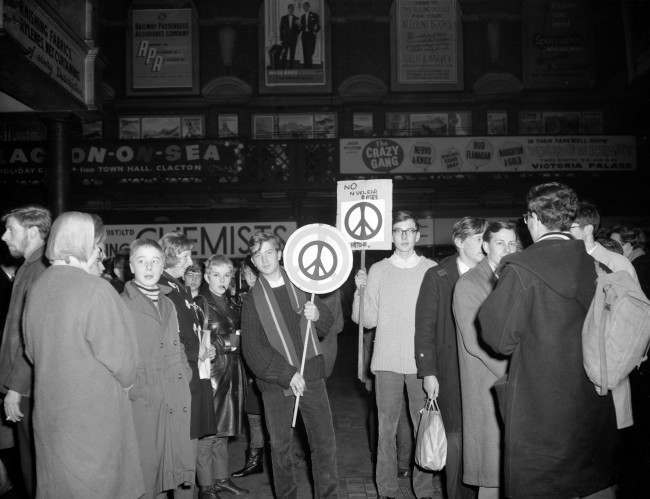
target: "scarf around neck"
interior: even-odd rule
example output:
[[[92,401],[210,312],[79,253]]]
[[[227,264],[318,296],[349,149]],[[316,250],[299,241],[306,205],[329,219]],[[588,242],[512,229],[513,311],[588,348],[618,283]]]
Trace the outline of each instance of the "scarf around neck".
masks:
[[[300,329],[302,341],[298,351],[288,332],[288,328],[279,305],[275,297],[273,289],[264,276],[260,275],[251,291],[258,314],[265,333],[272,347],[285,357],[288,363],[295,367],[300,368],[301,357],[307,329],[307,320],[302,313],[303,306],[307,300],[305,293],[294,286],[283,268],[280,268],[285,284],[284,288],[288,296],[294,312],[300,316]],[[320,354],[314,336],[313,326],[310,331],[306,357],[308,359]]]

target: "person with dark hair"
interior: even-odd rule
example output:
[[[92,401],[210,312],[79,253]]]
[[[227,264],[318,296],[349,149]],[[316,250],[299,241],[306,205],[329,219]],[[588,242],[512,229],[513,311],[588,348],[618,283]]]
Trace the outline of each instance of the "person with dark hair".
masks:
[[[48,209],[38,206],[26,206],[11,210],[2,217],[5,229],[1,239],[6,243],[11,256],[24,258],[24,262],[16,272],[8,312],[5,323],[0,350],[0,390],[4,395],[4,415],[7,421],[15,423],[15,437],[18,447],[25,489],[29,497],[34,497],[36,483],[32,418],[33,400],[31,394],[33,379],[33,369],[24,354],[23,326],[22,321],[26,298],[30,289],[46,268],[46,264],[43,255],[52,220]]]
[[[109,283],[90,273],[99,255],[94,219],[88,214],[79,212],[65,212],[54,221],[47,245],[46,255],[51,264],[40,276],[29,291],[23,318],[25,353],[34,366],[33,389],[35,403],[33,421],[37,477],[36,498],[102,499],[139,498],[144,492],[142,473],[130,402],[127,392],[136,380],[138,349],[132,317],[122,300]]]
[[[415,318],[415,355],[418,377],[422,378],[422,387],[429,398],[433,399],[438,398],[447,438],[447,458],[445,471],[447,498],[452,499],[472,498],[475,494],[471,488],[463,484],[462,461],[462,426],[461,397],[457,334],[452,307],[453,291],[459,277],[480,263],[484,257],[482,249],[483,237],[487,224],[485,219],[467,216],[457,221],[452,227],[452,237],[457,253],[442,260],[439,266],[429,269],[424,276],[417,300]]]
[[[553,182],[532,187],[527,195],[527,210],[524,219],[534,243],[523,251],[504,258],[496,287],[479,310],[482,339],[496,352],[510,357],[508,376],[504,384],[498,386],[500,409],[504,422],[504,484],[506,497],[613,498],[616,473],[616,450],[618,443],[616,416],[611,394],[600,396],[586,375],[583,366],[581,333],[584,320],[595,292],[596,276],[593,260],[586,252],[584,243],[573,238],[569,232],[578,208],[578,200],[574,191],[564,184]]]
[[[195,460],[190,435],[190,420],[191,396],[189,388],[189,379],[192,373],[180,341],[177,317],[173,302],[166,295],[170,288],[162,288],[158,283],[163,271],[164,262],[162,249],[157,242],[149,239],[135,239],[130,246],[130,266],[135,278],[127,282],[121,295],[134,320],[139,356],[135,381],[129,392],[144,481],[145,493],[143,499],[160,499],[184,483],[194,482]]]
[[[284,69],[293,69],[295,64],[295,55],[298,36],[301,30],[298,17],[294,14],[295,6],[290,3],[287,6],[287,14],[281,16],[279,30],[282,49],[280,56],[281,62],[281,67]],[[287,63],[287,57],[289,58]]]
[[[617,226],[612,229],[610,237],[619,242],[622,246],[624,251],[624,255],[632,264],[635,270],[642,289],[645,295],[650,297],[650,255],[646,254],[645,248],[646,240],[644,231],[639,228],[629,228],[625,226]]]
[[[375,395],[377,408],[378,428],[376,471],[375,475],[379,497],[396,497],[399,491],[396,443],[398,424],[405,399],[405,389],[408,397],[408,410],[415,432],[419,418],[419,411],[423,406],[424,393],[417,375],[413,345],[415,330],[415,303],[425,272],[436,265],[433,261],[419,255],[415,251],[415,245],[420,237],[418,221],[411,212],[400,210],[393,216],[392,239],[395,250],[391,256],[373,264],[367,274],[364,269],[360,269],[355,276],[356,290],[353,303],[352,320],[368,328],[376,328],[373,352],[370,368],[375,377]],[[434,488],[432,474],[414,466],[412,473],[413,488],[417,497],[432,497]],[[363,317],[359,317],[360,301],[358,289],[364,287]]]
[[[200,265],[196,264],[191,264],[193,265],[188,266],[184,273],[183,280],[184,284],[190,289],[191,294],[193,298],[196,298],[199,294],[203,280],[203,273]]]
[[[304,2],[303,5],[304,14],[301,15],[300,20],[300,29],[302,33],[301,38],[303,54],[303,67],[307,69],[311,69],[313,65],[312,61],[316,43],[316,35],[321,30],[320,19],[318,14],[310,10],[310,2]]]
[[[234,275],[234,265],[230,259],[221,255],[213,255],[205,263],[204,279],[208,285],[208,289],[202,291],[195,300],[203,312],[204,320],[204,333],[209,335],[209,343],[216,351],[216,357],[211,361],[210,376],[213,392],[213,407],[216,423],[216,434],[199,439],[197,476],[199,485],[202,489],[211,487],[216,493],[232,493],[236,495],[244,495],[249,491],[240,487],[230,479],[228,446],[229,438],[242,434],[245,397],[245,375],[240,354],[240,312],[228,295],[229,287]]]
[[[332,323],[332,315],[317,296],[314,302],[308,301],[306,294],[293,284],[280,264],[282,255],[280,238],[273,234],[257,231],[250,236],[248,245],[252,260],[260,273],[256,283],[244,299],[242,313],[242,344],[245,360],[255,376],[263,398],[265,419],[270,441],[275,492],[278,498],[297,498],[297,487],[294,469],[293,434],[291,427],[295,398],[299,396],[299,410],[306,428],[311,450],[315,495],[321,498],[333,498],[338,496],[338,477],[336,447],[331,410],[324,379],[324,361],[314,334],[327,335]],[[303,345],[307,346],[303,373],[300,371]],[[312,322],[309,330],[307,320]]]
[[[501,478],[501,432],[496,404],[491,390],[496,381],[506,374],[507,361],[485,346],[476,323],[479,308],[494,288],[501,259],[517,250],[517,238],[514,225],[506,222],[497,221],[488,223],[484,233],[482,247],[486,257],[474,267],[461,276],[455,286],[453,297],[453,311],[457,327],[460,376],[462,401],[463,469],[463,483],[479,487],[479,499],[496,499],[500,498]]]
[[[201,351],[202,327],[200,308],[194,303],[190,290],[181,280],[186,270],[192,263],[192,244],[182,232],[171,232],[164,235],[159,241],[164,257],[164,271],[158,284],[172,289],[166,295],[174,303],[179,326],[179,332],[192,373],[189,384],[191,395],[191,412],[190,437],[193,447],[194,459],[197,459],[198,439],[216,434],[216,425],[209,372],[199,373],[199,363],[214,359],[216,351]],[[175,490],[175,497],[183,497],[192,498],[194,494],[194,482]],[[216,492],[210,490],[201,491],[201,499],[215,499]]]

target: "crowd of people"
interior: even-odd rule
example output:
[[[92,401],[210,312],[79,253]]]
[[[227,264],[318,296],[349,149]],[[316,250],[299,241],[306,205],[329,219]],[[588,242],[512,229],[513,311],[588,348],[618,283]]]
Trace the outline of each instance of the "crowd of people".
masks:
[[[336,439],[326,383],[336,356],[336,338],[344,323],[339,291],[311,299],[292,283],[281,264],[283,243],[275,234],[255,232],[248,241],[249,255],[238,269],[229,257],[214,254],[200,266],[192,262],[192,243],[180,232],[167,233],[159,240],[135,239],[128,252],[104,267],[105,229],[98,215],[67,211],[53,221],[47,208],[28,205],[5,213],[3,240],[12,256],[24,259],[14,276],[11,265],[1,267],[10,291],[0,350],[0,388],[2,398],[0,493],[13,493],[7,476],[14,480],[14,497],[81,498],[196,497],[216,499],[225,494],[244,495],[249,492],[234,480],[263,470],[263,448],[269,443],[275,497],[297,499],[295,437],[291,424],[296,398],[310,448],[315,497],[328,498],[339,496]],[[380,498],[399,495],[398,478],[411,477],[416,498],[433,497],[438,474],[420,468],[409,458],[425,399],[438,400],[447,439],[447,462],[441,474],[446,498],[591,498],[638,497],[648,456],[649,415],[647,374],[642,366],[604,396],[598,393],[583,369],[581,330],[601,272],[628,272],[648,295],[649,271],[643,231],[620,226],[603,232],[595,205],[579,200],[572,189],[557,182],[531,187],[523,220],[533,242],[524,250],[516,224],[467,216],[455,222],[451,235],[456,252],[438,263],[415,252],[420,233],[416,217],[408,211],[397,211],[392,220],[393,255],[355,273],[351,319],[374,331],[369,366],[376,410],[375,479]],[[230,473],[228,439],[244,433],[248,426],[249,444],[244,468]]]

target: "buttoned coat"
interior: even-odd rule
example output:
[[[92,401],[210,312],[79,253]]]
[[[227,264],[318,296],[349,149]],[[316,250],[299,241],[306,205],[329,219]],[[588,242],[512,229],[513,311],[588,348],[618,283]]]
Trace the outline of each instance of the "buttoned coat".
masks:
[[[486,258],[459,278],[454,291],[453,308],[457,331],[462,403],[463,441],[463,481],[468,484],[486,487],[498,487],[500,483],[501,431],[496,404],[492,388],[495,382],[506,373],[507,361],[493,352],[483,341],[480,335],[480,327],[477,323],[477,316],[480,307],[493,289],[497,279]]]
[[[199,308],[194,302],[189,289],[183,283],[166,272],[164,272],[159,281],[160,286],[172,288],[166,295],[173,303],[176,310],[181,340],[183,344],[187,360],[192,371],[192,376],[189,384],[192,400],[190,434],[192,439],[201,438],[205,436],[214,435],[216,431],[216,425],[213,407],[212,388],[209,379],[201,379],[198,370],[198,358],[202,326],[202,322]]]
[[[453,289],[459,277],[456,254],[446,258],[437,266],[428,269],[423,279],[417,301],[415,321],[415,356],[418,378],[434,374],[439,382],[439,395],[438,400],[446,432],[460,432],[462,428],[460,384],[456,330],[452,307]]]
[[[134,499],[145,493],[131,406],[126,390],[135,382],[138,351],[132,317],[121,298],[108,282],[78,268],[66,265],[55,265],[45,270],[30,291],[25,308],[24,323],[25,351],[34,366],[34,402],[33,422],[36,460],[37,498],[104,499]]]
[[[503,258],[498,284],[478,312],[483,338],[496,352],[511,356],[502,412],[505,426],[504,481],[506,496],[515,498],[532,497],[572,498],[585,496],[613,485],[615,478],[615,451],[617,440],[615,413],[611,394],[600,397],[587,377],[583,366],[581,332],[583,323],[594,293],[596,276],[593,260],[586,252],[583,241],[559,239],[542,239],[521,252]]]
[[[190,436],[191,399],[189,380],[192,373],[187,361],[180,339],[177,319],[173,303],[163,293],[170,288],[161,289],[157,307],[130,281],[125,286],[121,296],[131,313],[135,324],[136,337],[140,354],[134,386],[129,390],[146,491],[154,496],[163,491],[173,489],[185,482],[194,483],[195,463]]]

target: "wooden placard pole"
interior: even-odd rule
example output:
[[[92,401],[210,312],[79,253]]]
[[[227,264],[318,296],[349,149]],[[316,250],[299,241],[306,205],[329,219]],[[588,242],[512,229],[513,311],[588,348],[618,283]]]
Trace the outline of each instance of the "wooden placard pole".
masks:
[[[365,286],[359,287],[359,317],[358,340],[358,360],[357,371],[358,379],[365,384],[367,378],[366,375],[364,363],[363,337],[364,333],[363,321],[364,311],[364,302]],[[360,270],[365,270],[365,249],[361,249],[361,255]]]
[[[312,321],[308,319],[306,330],[301,362],[300,371],[301,377],[304,372],[304,368],[306,357],[306,353],[311,332]],[[292,421],[292,428],[295,428],[296,421],[299,404],[300,395],[296,396]],[[311,293],[311,297],[310,300],[313,305],[314,302],[314,293]]]

